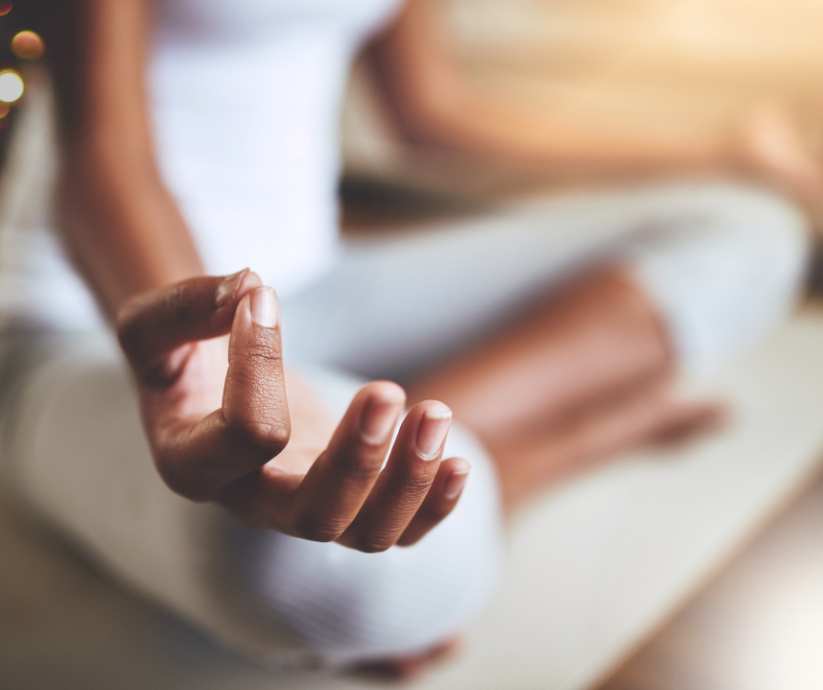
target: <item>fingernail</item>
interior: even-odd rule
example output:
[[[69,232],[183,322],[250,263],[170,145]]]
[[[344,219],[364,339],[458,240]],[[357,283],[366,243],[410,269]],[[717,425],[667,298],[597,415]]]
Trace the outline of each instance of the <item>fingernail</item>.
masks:
[[[403,401],[390,401],[378,399],[370,399],[364,407],[360,421],[360,431],[362,440],[371,445],[382,445],[387,442],[394,429],[403,405]]]
[[[462,492],[466,483],[470,469],[469,463],[461,463],[461,466],[453,471],[446,483],[443,492],[444,497],[448,500],[455,500]]]
[[[261,287],[251,291],[250,304],[252,319],[257,325],[268,328],[275,327],[277,320],[277,302],[276,295],[273,289],[269,287]]]
[[[228,302],[237,294],[239,286],[243,280],[249,273],[249,269],[246,268],[225,278],[219,285],[216,292],[215,304],[218,308],[225,305]]]
[[[438,402],[429,405],[420,422],[417,433],[416,442],[418,454],[423,460],[432,460],[436,458],[446,438],[450,426],[452,415],[451,410],[445,405]]]

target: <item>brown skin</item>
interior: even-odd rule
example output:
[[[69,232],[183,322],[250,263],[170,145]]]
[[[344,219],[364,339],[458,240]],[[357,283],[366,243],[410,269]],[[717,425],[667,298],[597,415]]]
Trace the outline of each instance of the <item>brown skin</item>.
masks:
[[[778,106],[770,105],[756,109],[737,124],[711,138],[701,135],[669,134],[641,129],[622,129],[617,120],[604,127],[556,113],[491,98],[463,77],[457,58],[449,48],[453,44],[441,19],[438,0],[414,0],[407,2],[397,21],[375,38],[368,49],[367,60],[384,105],[398,136],[416,149],[499,164],[503,162],[533,173],[562,170],[566,174],[604,177],[655,174],[722,174],[746,178],[775,186],[801,203],[817,218],[822,218],[823,168],[804,141],[790,115]]]
[[[390,382],[372,382],[356,395],[338,425],[311,439],[293,444],[278,321],[274,313],[260,315],[255,307],[261,300],[273,305],[274,293],[252,273],[245,271],[226,278],[195,278],[136,297],[125,304],[118,319],[118,336],[134,372],[145,426],[157,470],[172,491],[192,500],[218,502],[250,525],[316,541],[334,541],[364,552],[383,551],[396,544],[412,545],[450,513],[460,496],[445,493],[450,479],[466,475],[468,465],[458,458],[442,460],[443,442],[451,416],[442,417],[442,405],[428,400],[411,407],[394,442],[391,435],[405,407],[404,391]],[[439,430],[439,441],[429,450],[422,438]],[[219,335],[230,333],[227,357]]]
[[[675,373],[675,359],[665,327],[647,296],[620,267],[610,267],[584,276],[522,315],[511,327],[433,371],[409,387],[410,400],[436,395],[447,398],[459,419],[470,426],[494,453],[505,504],[510,510],[545,487],[571,477],[622,451],[660,436],[672,425],[700,430],[712,415],[703,414],[716,406],[710,403],[677,403],[667,392]]]
[[[257,298],[274,300],[254,274],[242,273],[230,279],[202,278],[203,268],[186,224],[159,176],[146,106],[144,71],[150,4],[139,0],[76,0],[72,2],[31,4],[33,25],[46,36],[57,96],[63,157],[60,178],[62,236],[73,259],[93,289],[104,312],[117,326],[120,340],[135,373],[145,428],[159,473],[171,489],[191,499],[218,501],[248,522],[309,539],[339,542],[363,551],[382,551],[397,543],[412,544],[446,516],[460,496],[444,496],[448,477],[466,477],[466,461],[441,458],[442,444],[432,459],[422,459],[420,440],[433,426],[447,432],[449,419],[439,419],[445,406],[428,400],[411,408],[394,445],[385,422],[379,440],[366,433],[392,412],[395,423],[403,412],[404,394],[394,383],[373,382],[357,395],[336,428],[315,404],[298,421],[300,436],[291,443],[291,419],[280,350],[279,324],[257,323],[251,308]],[[311,398],[296,379],[290,386],[302,402]],[[379,469],[386,454],[391,456],[384,472]]]
[[[519,438],[536,424],[544,426],[570,410],[582,408],[612,391],[627,389],[652,378],[665,379],[673,374],[675,362],[666,331],[648,297],[620,267],[606,268],[578,279],[559,292],[534,305],[508,328],[428,374],[409,388],[410,399],[423,399],[434,391],[447,392],[450,403],[458,416],[489,443],[501,443],[510,438]]]
[[[664,393],[676,369],[669,342],[654,306],[617,265],[586,277],[564,293],[535,306],[505,330],[413,383],[409,391],[412,400],[434,395],[449,400],[459,418],[475,430],[493,448],[507,504],[512,507],[539,488],[571,476],[618,451],[650,441],[676,437],[714,427],[723,416],[723,407],[714,403],[680,403]],[[371,73],[398,136],[418,149],[495,163],[504,162],[530,171],[555,170],[613,175],[621,179],[637,173],[720,173],[767,182],[796,199],[816,218],[822,218],[823,172],[786,113],[775,107],[759,108],[726,135],[713,139],[621,130],[618,123],[601,129],[551,113],[490,99],[463,78],[434,0],[409,1],[396,22],[375,38],[366,53]]]
[[[497,466],[505,469],[499,473],[503,503],[509,512],[515,510],[545,491],[545,486],[553,487],[595,469],[622,452],[644,446],[674,446],[716,429],[724,424],[727,414],[725,404],[712,401],[680,401],[673,397],[665,380],[653,380],[645,384],[633,386],[561,416],[542,428],[536,428],[520,437],[490,443]]]
[[[459,497],[446,489],[465,480],[466,461],[442,458],[442,444],[432,460],[421,460],[416,434],[442,407],[431,400],[412,407],[394,444],[385,435],[377,442],[368,434],[392,409],[399,420],[404,392],[388,382],[372,382],[359,393],[337,425],[296,376],[283,373],[278,321],[253,317],[253,304],[272,297],[251,272],[224,278],[206,277],[186,223],[159,175],[149,122],[144,76],[150,4],[141,0],[74,0],[58,3],[30,0],[31,25],[45,34],[56,89],[63,157],[60,177],[61,229],[65,245],[117,331],[134,372],[146,430],[159,473],[173,490],[192,499],[216,501],[250,523],[310,539],[332,540],[367,552],[416,542],[448,515]],[[507,498],[514,504],[525,495],[524,486],[550,482],[618,449],[653,438],[671,422],[668,414],[639,414],[621,422],[622,405],[602,410],[602,400],[635,395],[634,385],[671,374],[669,348],[652,305],[616,269],[591,278],[561,297],[537,306],[506,332],[414,385],[411,397],[418,401],[436,390],[495,449]],[[431,12],[426,0],[417,0],[393,29],[374,44],[371,57],[392,109],[411,139],[462,153],[518,161],[525,167],[580,163],[622,170],[642,166],[702,168],[726,157],[726,146],[696,142],[674,142],[588,131],[486,102],[464,89],[440,42],[429,40]],[[383,668],[418,669],[439,655],[435,653],[386,662]],[[585,422],[559,422],[572,410]],[[387,452],[391,458],[382,472],[379,461]]]
[[[146,60],[146,39],[151,3],[134,0],[77,0],[55,3],[44,0],[31,0],[32,24],[42,32],[49,47],[47,58],[56,89],[62,158],[59,193],[62,237],[67,249],[93,290],[103,310],[112,319],[127,298],[204,272],[203,267],[183,217],[161,179],[157,164],[148,114],[144,67]]]
[[[594,129],[555,115],[494,100],[472,88],[462,76],[456,59],[449,49],[450,42],[439,16],[438,3],[431,0],[415,0],[406,4],[398,20],[372,42],[368,49],[367,58],[387,112],[401,137],[418,147],[499,162],[504,161],[535,170],[567,169],[620,172],[713,170],[729,157],[725,141],[707,142],[704,138],[682,139],[655,136],[645,132],[621,131],[617,128]]]

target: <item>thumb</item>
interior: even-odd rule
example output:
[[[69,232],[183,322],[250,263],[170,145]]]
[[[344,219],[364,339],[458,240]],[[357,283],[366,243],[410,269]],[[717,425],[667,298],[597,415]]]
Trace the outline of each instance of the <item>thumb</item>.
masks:
[[[160,289],[138,295],[124,304],[117,315],[116,326],[119,342],[136,375],[144,382],[166,382],[175,375],[187,352],[180,347],[194,342],[219,336],[229,332],[236,307],[244,295],[261,284],[260,278],[248,268],[229,276],[212,276],[191,278]]]

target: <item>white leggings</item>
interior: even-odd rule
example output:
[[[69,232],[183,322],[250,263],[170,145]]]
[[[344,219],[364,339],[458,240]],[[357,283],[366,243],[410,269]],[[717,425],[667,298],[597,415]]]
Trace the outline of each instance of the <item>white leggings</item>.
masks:
[[[415,547],[371,555],[241,527],[219,509],[187,502],[170,493],[155,475],[139,423],[129,378],[110,338],[104,334],[7,336],[5,365],[15,372],[16,385],[7,384],[3,457],[11,457],[15,492],[129,585],[170,607],[231,645],[261,660],[284,664],[339,664],[422,649],[460,630],[491,596],[502,553],[496,482],[490,460],[471,435],[457,427],[450,437],[448,453],[470,458],[475,469],[457,512]],[[510,208],[492,215],[393,240],[352,245],[335,270],[301,294],[285,301],[283,322],[287,361],[306,363],[310,379],[333,407],[341,412],[357,384],[339,372],[368,376],[410,376],[505,321],[508,313],[569,275],[605,261],[627,264],[663,312],[679,355],[687,366],[706,368],[760,336],[789,312],[806,266],[807,244],[803,224],[792,208],[764,193],[733,186],[704,184],[646,188],[631,192],[571,197]]]

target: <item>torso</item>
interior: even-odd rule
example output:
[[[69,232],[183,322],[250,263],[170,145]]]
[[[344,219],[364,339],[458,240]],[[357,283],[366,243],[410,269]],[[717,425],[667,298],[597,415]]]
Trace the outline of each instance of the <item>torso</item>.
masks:
[[[250,264],[283,294],[295,290],[313,278],[333,257],[336,241],[336,187],[338,172],[338,108],[351,59],[367,34],[389,18],[399,0],[153,0],[156,18],[148,80],[157,153],[164,179],[179,203],[210,273],[227,273]],[[0,316],[19,310],[44,309],[39,295],[45,280],[62,294],[60,307],[38,317],[62,327],[87,318],[91,302],[63,259],[46,255],[59,252],[40,236],[47,227],[24,227],[12,220],[0,252],[0,273],[5,274],[4,286],[0,286]],[[30,226],[49,224],[40,219]]]

